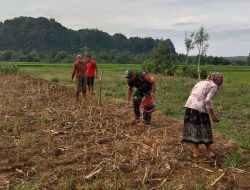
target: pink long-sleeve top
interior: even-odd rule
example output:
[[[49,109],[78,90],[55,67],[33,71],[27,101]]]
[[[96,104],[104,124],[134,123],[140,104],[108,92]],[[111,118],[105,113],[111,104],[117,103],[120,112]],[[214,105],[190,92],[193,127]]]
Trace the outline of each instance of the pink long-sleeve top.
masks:
[[[197,83],[192,90],[190,95],[185,105],[185,107],[200,111],[201,112],[208,112],[208,110],[212,108],[212,100],[215,95],[216,95],[217,89],[217,85],[212,82],[213,81],[208,80],[204,80]]]

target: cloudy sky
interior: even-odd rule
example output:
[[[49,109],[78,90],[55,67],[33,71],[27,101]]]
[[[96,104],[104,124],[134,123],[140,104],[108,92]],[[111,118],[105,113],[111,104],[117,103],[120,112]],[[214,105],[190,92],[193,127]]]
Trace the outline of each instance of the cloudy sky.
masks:
[[[111,34],[118,33],[122,33],[129,37],[133,36],[171,39],[178,53],[185,53],[184,41],[185,31],[197,31],[203,24],[210,36],[209,43],[210,46],[207,54],[217,56],[237,56],[242,55],[246,56],[250,51],[250,0],[87,0],[0,0],[0,21],[20,16],[28,16],[37,17],[41,16],[54,19],[66,27],[77,30],[83,28],[97,28]],[[194,50],[192,54],[197,53]]]

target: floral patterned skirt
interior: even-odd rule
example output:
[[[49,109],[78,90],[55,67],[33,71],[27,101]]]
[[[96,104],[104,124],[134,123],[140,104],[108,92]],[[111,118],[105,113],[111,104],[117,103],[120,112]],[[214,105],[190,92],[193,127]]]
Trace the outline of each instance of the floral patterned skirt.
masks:
[[[196,110],[190,108],[186,108],[185,113],[182,142],[198,144],[203,144],[208,145],[213,143],[213,138],[211,124],[210,120],[209,115],[208,113],[203,113]]]

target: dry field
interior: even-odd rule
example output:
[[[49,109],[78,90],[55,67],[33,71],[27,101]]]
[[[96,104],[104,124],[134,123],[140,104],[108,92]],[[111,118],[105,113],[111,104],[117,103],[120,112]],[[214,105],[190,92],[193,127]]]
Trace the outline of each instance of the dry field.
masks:
[[[40,79],[22,75],[0,75],[0,189],[137,189],[226,189],[250,189],[250,167],[236,168],[223,168],[223,159],[233,147],[237,148],[237,144],[221,133],[216,132],[214,135],[216,158],[210,158],[202,157],[193,159],[188,146],[181,143],[182,124],[169,117],[154,114],[151,127],[130,126],[129,120],[133,117],[131,108],[126,108],[120,103],[114,100],[103,97],[100,105],[98,94],[91,98],[87,104],[79,104],[75,102],[73,88],[60,85]],[[244,157],[249,157],[249,152],[238,148],[238,152],[241,156],[244,166]]]

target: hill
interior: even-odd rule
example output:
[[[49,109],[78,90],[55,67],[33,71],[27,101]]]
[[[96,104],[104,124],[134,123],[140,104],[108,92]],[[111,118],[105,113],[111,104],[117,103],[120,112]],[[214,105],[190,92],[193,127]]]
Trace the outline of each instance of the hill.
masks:
[[[42,17],[37,18],[29,17],[25,17],[23,16],[1,22],[0,25],[0,50],[11,50],[27,52],[36,51],[38,52],[43,51],[64,51],[68,53],[74,53],[80,50],[86,43],[88,47],[93,51],[109,50],[113,49],[123,51],[127,51],[135,53],[149,53],[155,45],[156,40],[149,37],[148,38],[132,37],[128,38],[124,35],[119,33],[112,35],[97,29],[81,29],[76,31],[65,27],[60,24],[53,19],[49,19]],[[171,49],[173,53],[175,53],[175,49],[173,44],[170,39],[165,40],[165,41]]]

